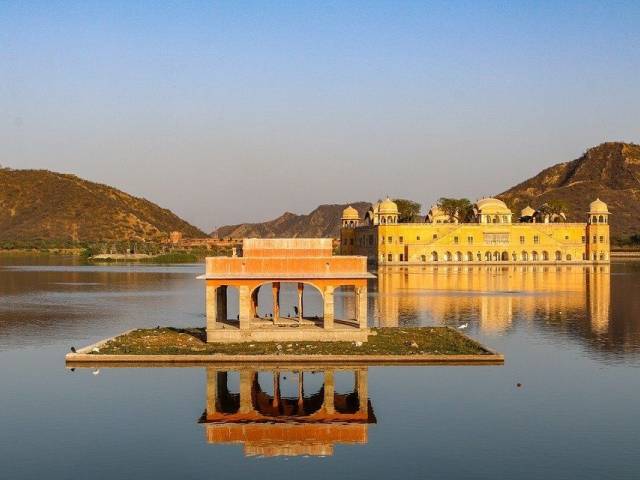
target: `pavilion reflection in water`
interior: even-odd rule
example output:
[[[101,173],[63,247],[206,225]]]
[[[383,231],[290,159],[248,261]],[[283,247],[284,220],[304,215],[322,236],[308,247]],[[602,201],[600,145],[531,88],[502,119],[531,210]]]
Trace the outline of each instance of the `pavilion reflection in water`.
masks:
[[[423,324],[430,321],[455,323],[462,318],[477,318],[479,328],[486,332],[507,330],[515,318],[530,319],[537,317],[551,317],[560,313],[587,314],[592,333],[602,333],[607,330],[610,316],[610,266],[450,266],[428,267],[389,267],[378,270],[378,300],[374,314],[380,326],[398,326],[405,322]]]
[[[332,455],[335,444],[365,444],[368,438],[368,425],[377,422],[368,396],[367,367],[322,367],[321,371],[305,367],[264,371],[245,367],[233,368],[207,367],[206,409],[199,422],[205,425],[206,438],[209,443],[222,444],[236,443],[244,445],[245,456],[325,456]],[[335,375],[345,376],[353,377],[352,388],[345,393],[336,392]],[[313,384],[322,379],[321,386],[305,390],[305,379],[311,379]],[[230,386],[232,376],[238,383],[237,391],[233,392]],[[295,393],[283,388],[283,381],[288,388],[295,384]],[[270,388],[265,387],[265,377]]]

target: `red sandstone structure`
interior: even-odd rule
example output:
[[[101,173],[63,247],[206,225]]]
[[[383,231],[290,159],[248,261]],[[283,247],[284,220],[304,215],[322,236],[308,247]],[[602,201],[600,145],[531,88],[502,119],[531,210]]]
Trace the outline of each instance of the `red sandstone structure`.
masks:
[[[367,326],[367,279],[374,278],[367,270],[366,256],[332,256],[332,239],[293,239],[243,239],[242,257],[206,257],[206,275],[198,277],[206,281],[207,342],[293,341],[366,341],[370,332]],[[355,294],[355,318],[336,319],[334,313],[334,290],[345,286]],[[298,293],[297,318],[280,316],[280,289],[283,282],[296,283]],[[323,303],[323,317],[309,317],[304,315],[303,292],[306,287],[315,288],[320,293]],[[258,292],[265,286],[271,287],[273,300],[273,316],[268,318],[258,316]],[[227,319],[227,287],[238,288],[238,315],[236,319]]]
[[[245,456],[297,456],[301,455],[326,456],[333,454],[335,444],[365,444],[368,439],[368,425],[377,422],[368,398],[367,375],[366,367],[347,368],[354,373],[354,385],[351,392],[338,394],[335,390],[334,379],[335,368],[321,369],[325,380],[318,392],[306,392],[304,387],[305,377],[311,376],[311,367],[296,368],[296,373],[275,371],[260,373],[271,374],[273,385],[272,393],[263,390],[258,379],[258,371],[253,369],[239,369],[239,393],[230,393],[228,386],[228,371],[214,367],[207,367],[207,407],[200,420],[205,426],[205,432],[208,443],[219,444],[235,443],[244,445]],[[297,395],[290,397],[284,396],[281,391],[282,374],[297,377]]]

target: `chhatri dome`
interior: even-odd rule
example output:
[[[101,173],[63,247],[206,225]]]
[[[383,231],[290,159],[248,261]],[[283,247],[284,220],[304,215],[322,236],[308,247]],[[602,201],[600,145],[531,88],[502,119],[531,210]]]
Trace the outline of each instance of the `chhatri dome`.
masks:
[[[511,211],[504,202],[496,198],[489,197],[481,199],[476,202],[476,210],[481,214],[511,214]]]
[[[377,213],[384,214],[398,214],[398,208],[396,203],[392,201],[388,196],[385,200],[377,204]]]
[[[528,206],[521,210],[521,217],[533,217],[536,212],[531,206]]]
[[[347,220],[358,220],[359,218],[359,214],[357,210],[350,205],[344,209],[342,215],[342,219]]]
[[[599,199],[598,197],[596,200],[590,203],[590,209],[589,213],[609,213],[607,204]]]

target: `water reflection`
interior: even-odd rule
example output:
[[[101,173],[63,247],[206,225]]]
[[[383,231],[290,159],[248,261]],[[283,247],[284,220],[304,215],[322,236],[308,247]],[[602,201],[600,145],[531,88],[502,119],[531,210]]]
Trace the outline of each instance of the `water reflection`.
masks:
[[[206,408],[199,422],[204,423],[207,442],[214,444],[238,443],[243,445],[245,456],[326,456],[333,455],[335,444],[366,444],[368,439],[368,425],[377,422],[368,396],[367,367],[338,367],[314,369],[308,367],[286,370],[280,369],[263,371],[253,367],[220,368],[211,366],[207,369]]]

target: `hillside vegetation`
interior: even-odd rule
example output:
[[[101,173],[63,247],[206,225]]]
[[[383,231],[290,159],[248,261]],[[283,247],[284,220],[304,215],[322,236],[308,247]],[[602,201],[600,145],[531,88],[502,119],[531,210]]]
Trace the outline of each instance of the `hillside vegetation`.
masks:
[[[567,162],[557,164],[542,171],[533,177],[509,189],[497,196],[510,206],[516,214],[527,205],[537,208],[546,202],[553,200],[560,200],[566,204],[568,221],[577,222],[585,221],[585,216],[590,202],[598,197],[607,203],[612,214],[611,223],[612,237],[620,241],[640,231],[640,145],[617,142],[608,142],[587,150],[580,158]]]
[[[7,244],[14,242],[30,242],[61,243],[118,240],[155,241],[164,239],[172,229],[182,231],[185,236],[202,237],[206,235],[197,228],[183,220],[170,211],[142,198],[135,197],[112,187],[84,180],[76,176],[43,170],[15,170],[0,168],[0,242]]]

